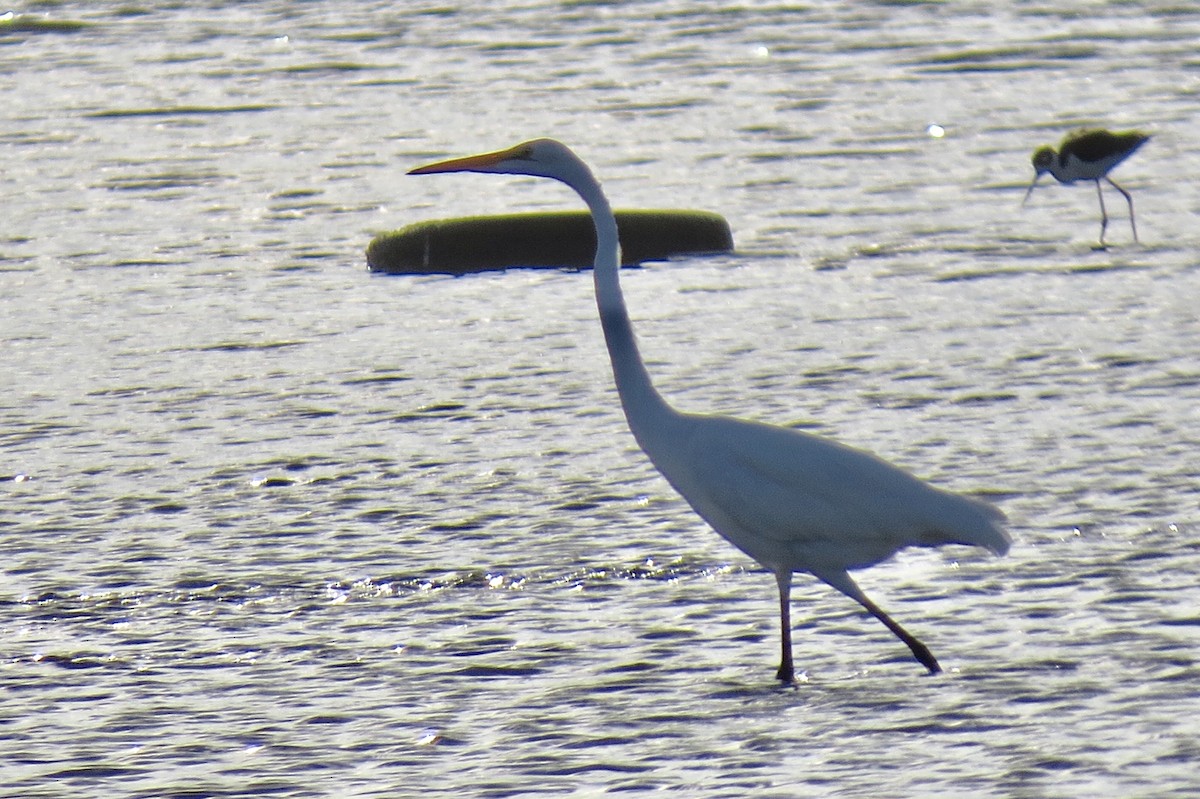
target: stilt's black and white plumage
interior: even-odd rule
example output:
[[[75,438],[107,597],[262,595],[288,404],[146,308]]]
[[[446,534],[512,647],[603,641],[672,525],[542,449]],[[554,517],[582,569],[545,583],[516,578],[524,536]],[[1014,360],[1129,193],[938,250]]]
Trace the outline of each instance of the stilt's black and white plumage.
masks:
[[[1138,239],[1131,195],[1108,177],[1108,173],[1150,139],[1149,135],[1134,131],[1115,133],[1102,129],[1078,131],[1067,135],[1056,152],[1051,146],[1040,147],[1031,158],[1036,173],[1023,201],[1027,201],[1042,174],[1048,173],[1061,183],[1066,184],[1082,180],[1090,180],[1096,183],[1102,217],[1099,244],[1103,247],[1108,218],[1104,204],[1100,181],[1105,180],[1124,196],[1128,204],[1134,241]]]

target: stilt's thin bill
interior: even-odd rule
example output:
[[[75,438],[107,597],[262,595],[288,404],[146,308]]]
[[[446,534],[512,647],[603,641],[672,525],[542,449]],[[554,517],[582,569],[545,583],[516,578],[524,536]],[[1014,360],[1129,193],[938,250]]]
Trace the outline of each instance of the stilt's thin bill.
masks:
[[[1033,191],[1040,177],[1040,172],[1034,179],[1029,186],[1023,198],[1021,205],[1024,206],[1027,202]]]

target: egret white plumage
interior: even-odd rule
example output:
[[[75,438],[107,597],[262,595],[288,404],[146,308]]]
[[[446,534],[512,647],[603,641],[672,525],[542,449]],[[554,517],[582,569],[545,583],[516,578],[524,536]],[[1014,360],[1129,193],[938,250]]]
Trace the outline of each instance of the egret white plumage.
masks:
[[[617,226],[608,201],[587,165],[560,141],[539,138],[501,151],[438,162],[411,170],[409,174],[476,172],[539,176],[559,180],[577,192],[591,211],[597,234],[594,281],[596,300],[620,400],[633,435],[659,472],[717,532],[775,575],[780,598],[781,659],[776,678],[787,683],[794,680],[790,617],[790,593],[793,572],[808,572],[856,601],[897,635],[931,674],[941,670],[928,648],[894,621],[859,589],[847,570],[877,564],[905,546],[976,545],[1003,555],[1011,543],[1002,527],[1003,513],[987,503],[938,489],[868,453],[792,429],[727,417],[678,412],[658,394],[640,356],[619,282],[619,246]]]

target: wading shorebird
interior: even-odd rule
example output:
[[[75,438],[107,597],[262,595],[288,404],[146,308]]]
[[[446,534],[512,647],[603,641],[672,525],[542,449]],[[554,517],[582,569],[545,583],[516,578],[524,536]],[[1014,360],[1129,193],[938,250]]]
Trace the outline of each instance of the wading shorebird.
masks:
[[[942,670],[930,650],[867,597],[848,571],[873,565],[910,546],[972,545],[1003,555],[1011,546],[1001,511],[985,502],[937,488],[869,453],[800,431],[731,417],[685,413],[672,408],[654,387],[639,350],[619,282],[619,241],[616,220],[601,186],[585,163],[563,143],[541,138],[504,150],[435,163],[409,170],[412,175],[471,172],[536,176],[560,181],[575,191],[590,209],[597,235],[593,277],[597,306],[620,401],[635,439],[664,477],[717,532],[772,573],[778,583],[782,657],[775,677],[784,683],[794,683],[790,617],[790,594],[793,572],[807,572],[856,601],[908,646],[914,657],[932,674]]]
[[[1136,131],[1116,133],[1101,129],[1075,131],[1065,137],[1057,152],[1050,146],[1041,147],[1033,154],[1032,161],[1036,174],[1025,195],[1022,205],[1027,201],[1041,175],[1048,172],[1061,183],[1066,184],[1082,180],[1090,180],[1096,183],[1102,217],[1099,245],[1105,247],[1104,236],[1108,221],[1100,183],[1101,179],[1106,180],[1124,196],[1128,204],[1134,241],[1138,241],[1132,198],[1128,192],[1109,178],[1108,173],[1150,139],[1149,135]]]

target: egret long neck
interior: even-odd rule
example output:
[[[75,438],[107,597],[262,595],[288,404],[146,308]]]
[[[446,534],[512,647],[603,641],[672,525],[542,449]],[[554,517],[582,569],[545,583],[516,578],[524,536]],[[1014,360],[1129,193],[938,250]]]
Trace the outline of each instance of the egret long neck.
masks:
[[[594,179],[591,185],[579,191],[591,211],[596,230],[597,244],[593,275],[597,305],[617,388],[630,428],[641,447],[653,458],[653,444],[656,434],[666,432],[665,426],[675,414],[654,388],[639,352],[619,281],[620,252],[617,224],[609,203]]]

